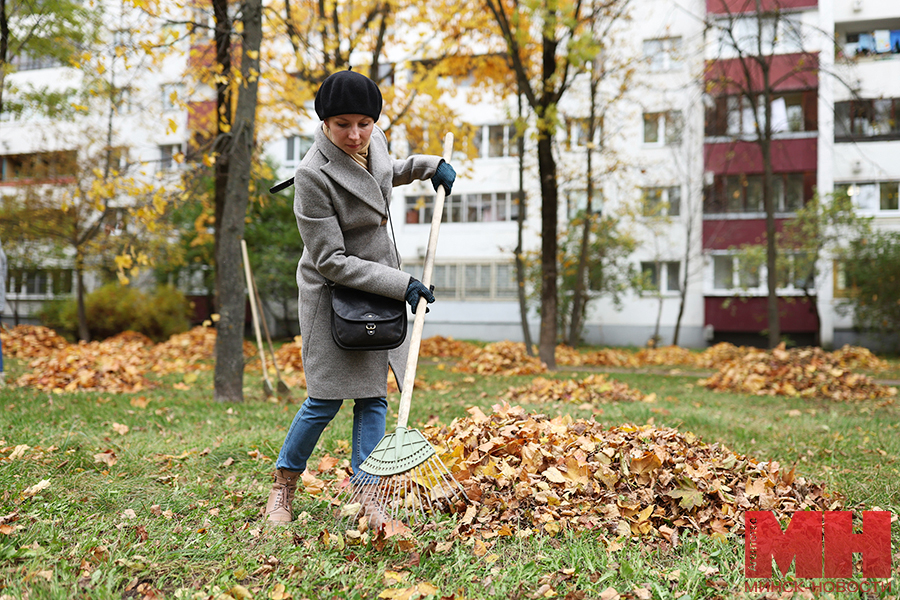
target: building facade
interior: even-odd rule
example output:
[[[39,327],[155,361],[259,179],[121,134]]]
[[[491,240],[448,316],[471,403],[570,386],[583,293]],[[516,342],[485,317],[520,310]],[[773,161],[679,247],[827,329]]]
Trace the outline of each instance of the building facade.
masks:
[[[853,197],[859,213],[874,217],[876,226],[900,230],[900,6],[893,0],[766,0],[760,15],[753,0],[638,0],[631,19],[608,40],[607,58],[634,66],[626,94],[617,94],[613,82],[598,89],[601,108],[594,138],[588,140],[588,75],[575,81],[559,107],[558,153],[561,231],[586,203],[587,153],[592,152],[595,190],[592,209],[615,218],[637,243],[629,264],[643,275],[643,292],[625,291],[617,303],[606,294],[593,294],[586,313],[582,339],[591,344],[643,345],[656,336],[656,343],[671,344],[677,327],[679,345],[699,347],[720,341],[764,345],[766,325],[766,271],[745,263],[739,247],[762,242],[765,231],[762,184],[765,168],[757,128],[767,111],[748,100],[768,86],[771,92],[773,199],[779,228],[816,195],[825,199],[837,190]],[[475,144],[470,159],[458,150],[453,159],[460,176],[445,206],[433,277],[437,298],[426,322],[425,334],[484,340],[523,340],[514,255],[519,242],[518,216],[524,211],[523,249],[533,253],[540,248],[540,199],[532,129],[525,131],[525,148],[520,157],[515,121],[519,113],[516,98],[488,99],[469,80],[458,79],[450,104],[475,135],[456,144]],[[187,86],[181,74],[210,44],[196,38],[194,50],[175,57],[135,87],[133,123],[124,128],[135,157],[151,171],[178,174],[177,157],[187,152],[215,106],[211,89]],[[852,316],[837,310],[847,293],[839,268],[823,256],[812,282],[790,267],[778,276],[782,334],[794,343],[830,346],[868,341],[853,326]],[[421,270],[435,195],[428,181],[394,189],[391,223],[406,269]],[[10,274],[8,307],[20,300],[24,315],[46,298],[71,293],[71,271],[64,262]],[[290,177],[311,143],[317,120],[297,117],[290,126],[260,132],[263,151],[282,177]],[[33,126],[32,121],[0,121],[4,192],[15,191],[17,166],[39,141],[21,133]],[[57,81],[70,72],[58,65],[20,64],[12,78]],[[167,119],[148,124],[137,108],[150,103]],[[291,320],[296,307],[271,306],[276,322]],[[538,335],[539,316],[532,303],[526,317],[534,340]],[[399,156],[415,150],[393,134],[392,151]],[[187,279],[181,286],[199,297],[209,293]],[[760,49],[769,57],[766,71],[752,64]],[[58,153],[72,150],[64,145],[46,150]]]

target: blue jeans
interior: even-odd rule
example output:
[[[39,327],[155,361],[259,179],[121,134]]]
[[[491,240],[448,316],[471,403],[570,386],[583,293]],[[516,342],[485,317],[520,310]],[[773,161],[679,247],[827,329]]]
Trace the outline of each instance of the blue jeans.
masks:
[[[342,404],[343,400],[321,400],[308,397],[295,415],[277,459],[276,468],[300,472],[306,469],[308,460],[325,428],[337,414]],[[359,467],[365,460],[385,434],[387,405],[386,399],[382,397],[357,399],[354,401],[351,464],[355,478],[360,475]]]

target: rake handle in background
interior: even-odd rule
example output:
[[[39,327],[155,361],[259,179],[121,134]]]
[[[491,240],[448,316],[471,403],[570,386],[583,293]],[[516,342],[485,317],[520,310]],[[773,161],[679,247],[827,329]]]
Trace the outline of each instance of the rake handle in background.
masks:
[[[418,357],[423,332],[427,301],[420,295],[415,315],[411,337],[398,414],[398,429],[406,428],[408,419],[417,366]],[[425,256],[422,282],[426,287],[430,287],[432,280],[434,261],[439,231],[442,219],[443,207],[446,191],[443,185],[439,185],[436,193],[431,227]],[[443,153],[443,160],[449,163],[452,155],[452,149],[454,137],[449,131],[444,138]]]
[[[272,395],[273,389],[269,381],[265,357],[265,351],[263,346],[259,323],[259,317],[255,301],[253,280],[246,242],[243,238],[241,242],[245,276],[247,283],[250,299],[251,311],[253,320],[254,328],[260,354],[261,363],[266,393]]]
[[[268,345],[276,375],[279,395],[289,395],[290,391],[287,385],[282,378],[280,370],[278,366],[274,348],[271,337],[261,299],[255,279],[256,278],[252,276],[253,292],[259,312],[259,320],[261,321]]]

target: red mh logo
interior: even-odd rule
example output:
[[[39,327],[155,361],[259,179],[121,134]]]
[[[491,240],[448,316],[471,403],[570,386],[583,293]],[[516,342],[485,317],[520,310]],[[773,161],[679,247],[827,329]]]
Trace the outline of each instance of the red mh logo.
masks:
[[[771,511],[747,511],[745,515],[745,577],[750,578],[772,578],[772,558],[784,575],[794,561],[798,578],[848,578],[852,576],[854,552],[862,554],[862,569],[864,578],[889,578],[891,569],[891,513],[887,511],[864,511],[862,533],[853,533],[852,513],[848,511],[802,511],[794,513],[786,530],[782,531],[780,524]]]

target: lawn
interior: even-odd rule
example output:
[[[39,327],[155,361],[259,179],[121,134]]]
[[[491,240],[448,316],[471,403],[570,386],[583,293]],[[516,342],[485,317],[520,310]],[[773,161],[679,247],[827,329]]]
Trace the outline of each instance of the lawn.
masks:
[[[444,515],[406,539],[346,536],[322,497],[299,492],[294,507],[299,520],[287,528],[268,528],[261,518],[275,457],[304,390],[296,389],[291,403],[264,399],[259,371],[245,374],[245,403],[229,405],[212,402],[211,370],[189,376],[168,375],[159,389],[131,394],[93,393],[54,394],[22,388],[0,389],[0,598],[195,598],[199,599],[406,598],[713,598],[764,597],[761,593],[745,592],[743,538],[735,535],[684,535],[674,544],[653,536],[612,535],[604,531],[568,528],[553,535],[543,532],[475,539],[451,535],[461,515]],[[655,397],[655,401],[602,404],[547,402],[521,405],[528,412],[593,419],[607,427],[631,424],[676,428],[761,461],[776,460],[810,481],[821,482],[840,507],[861,511],[878,508],[900,515],[900,421],[897,403],[841,403],[823,399],[758,396],[711,391],[699,386],[697,376],[623,370],[608,376]],[[417,427],[467,417],[470,406],[489,414],[510,387],[528,384],[534,376],[477,376],[453,372],[452,361],[422,359],[418,377],[430,385],[414,393],[410,424]],[[349,458],[350,402],[325,434],[311,463],[332,456],[341,464]],[[868,597],[896,597],[900,588],[900,526],[892,524],[893,591]],[[591,374],[589,369],[559,371],[557,378],[580,378]],[[23,372],[25,361],[7,360],[10,379]],[[819,597],[860,598],[860,594],[825,593]]]

